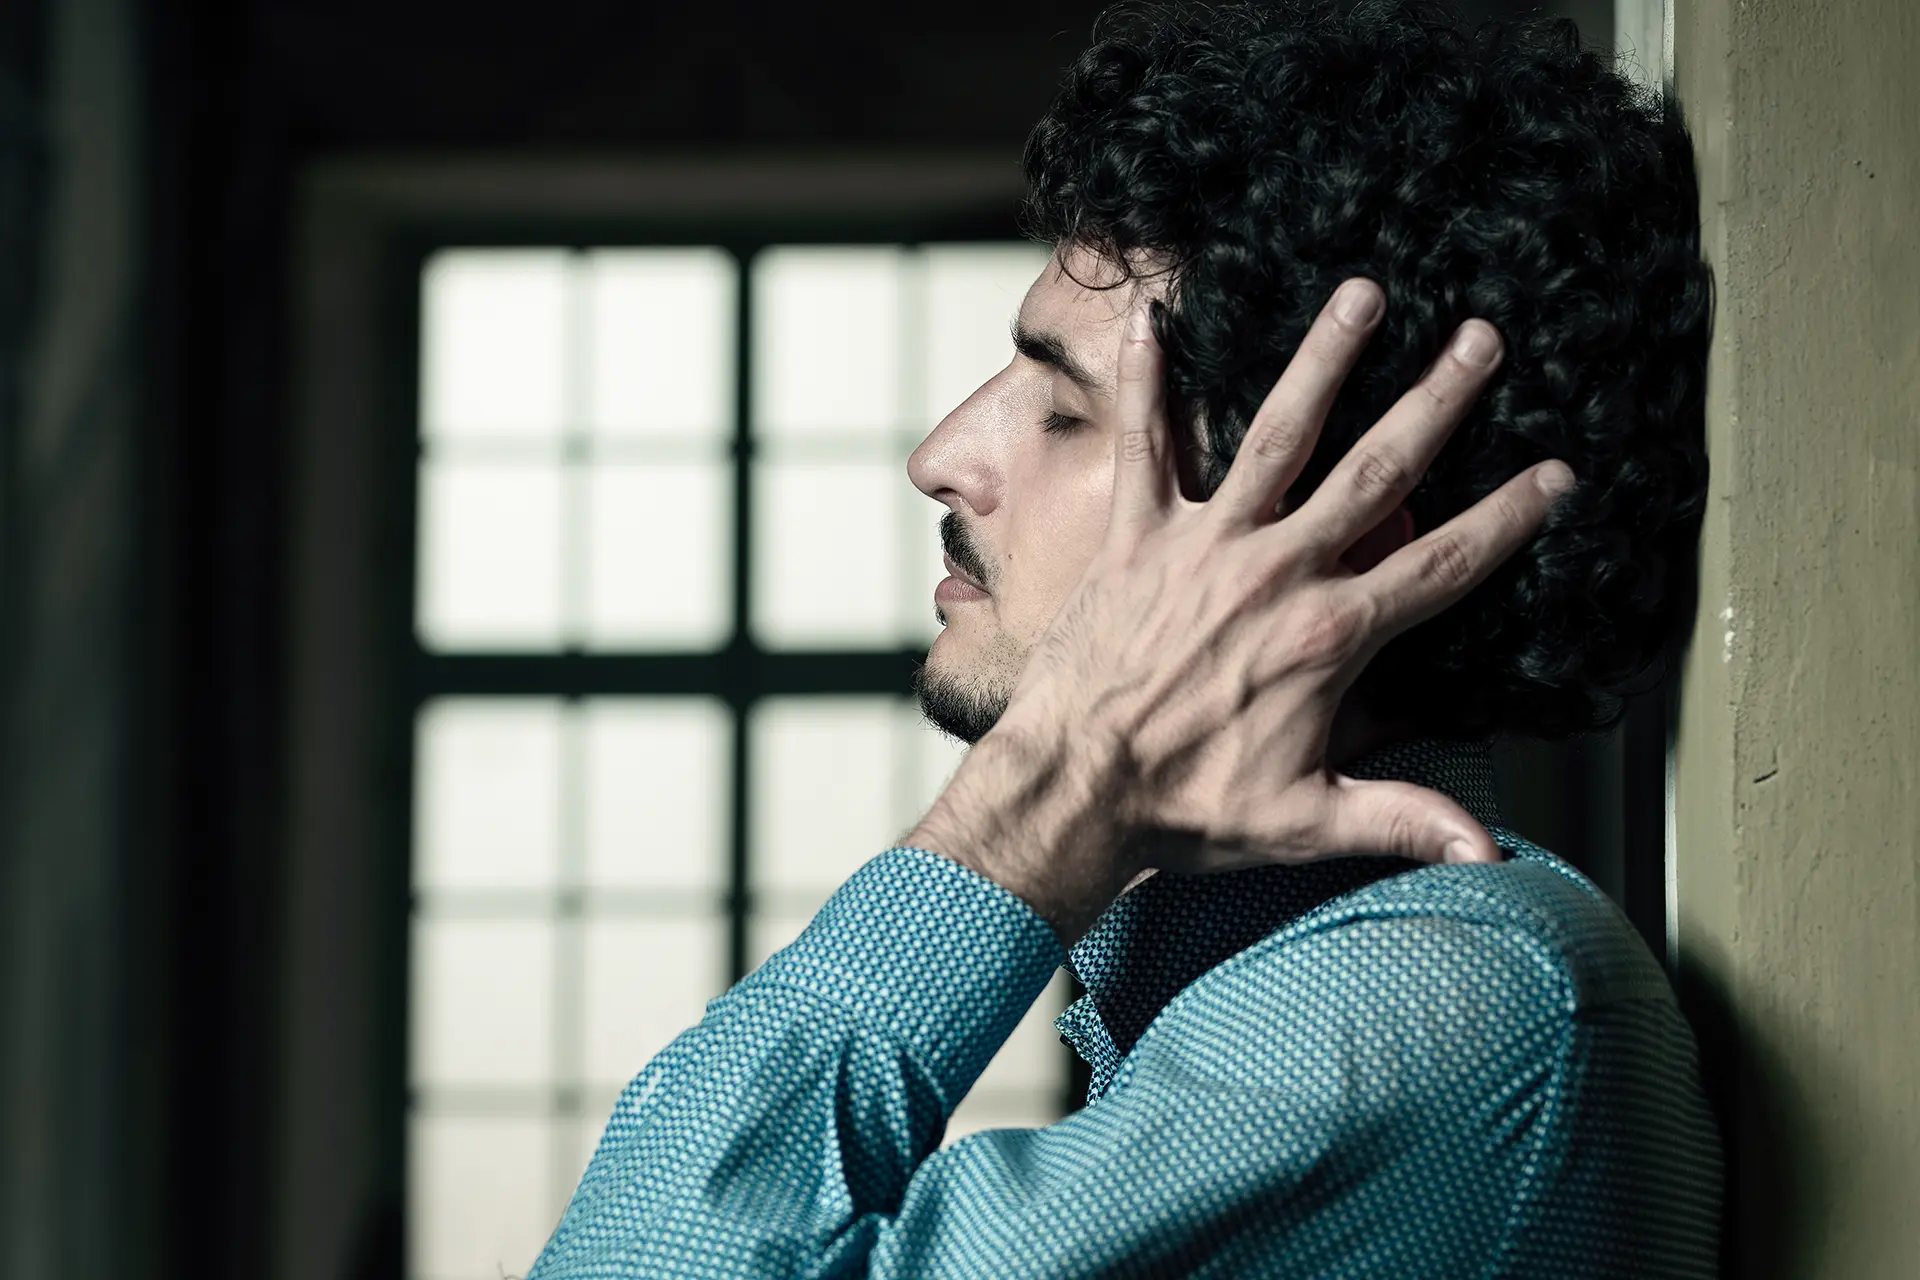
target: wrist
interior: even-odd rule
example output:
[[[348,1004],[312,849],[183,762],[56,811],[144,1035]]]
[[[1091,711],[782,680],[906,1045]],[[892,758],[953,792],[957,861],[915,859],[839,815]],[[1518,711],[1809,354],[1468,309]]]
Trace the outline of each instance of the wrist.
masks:
[[[974,746],[948,786],[903,842],[950,858],[1016,894],[1053,927],[1064,947],[1070,947],[1138,873],[1139,842],[1131,839],[1124,811],[1126,756],[1117,741],[1105,735],[1004,719]]]

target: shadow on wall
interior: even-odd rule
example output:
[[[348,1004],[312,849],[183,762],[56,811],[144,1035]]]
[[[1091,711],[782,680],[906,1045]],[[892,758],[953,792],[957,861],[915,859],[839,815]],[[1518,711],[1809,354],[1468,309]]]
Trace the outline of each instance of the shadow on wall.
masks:
[[[1832,1180],[1828,1175],[1839,1161],[1863,1158],[1863,1152],[1834,1150],[1817,1125],[1806,1082],[1817,1081],[1830,1090],[1846,1088],[1840,1061],[1814,1036],[1797,1034],[1789,1018],[1779,1017],[1771,1028],[1739,1010],[1720,975],[1684,960],[1674,984],[1699,1046],[1703,1079],[1725,1147],[1726,1178],[1721,1237],[1722,1275],[1740,1280],[1783,1280],[1817,1275],[1823,1225],[1830,1217]],[[1862,1132],[1877,1132],[1869,1123],[1861,1125]]]

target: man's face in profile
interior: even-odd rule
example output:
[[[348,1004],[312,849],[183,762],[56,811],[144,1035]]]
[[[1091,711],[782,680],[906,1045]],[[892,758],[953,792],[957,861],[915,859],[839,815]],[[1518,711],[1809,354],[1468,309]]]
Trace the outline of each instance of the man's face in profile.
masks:
[[[1114,383],[1119,341],[1130,309],[1159,282],[1093,288],[1113,278],[1114,268],[1080,249],[1054,256],[1028,290],[1018,313],[1013,361],[949,413],[911,455],[908,470],[915,487],[949,508],[940,528],[951,577],[940,585],[934,604],[943,626],[917,682],[921,705],[932,723],[965,742],[976,742],[1003,713],[1029,653],[1090,561],[1106,531],[1112,484]]]
[[[942,420],[909,458],[908,472],[917,489],[949,508],[940,525],[950,576],[935,593],[936,610],[944,626],[917,678],[922,710],[937,727],[967,743],[977,742],[1001,716],[1032,650],[1092,558],[1106,532],[1112,490],[1115,377],[1120,339],[1132,308],[1165,294],[1166,276],[1148,275],[1107,288],[1119,269],[1081,248],[1056,253],[1025,294],[1015,326],[1016,353],[1009,364]],[[1341,557],[1350,569],[1363,572],[1415,534],[1404,507]],[[1289,494],[1283,512],[1304,495]]]

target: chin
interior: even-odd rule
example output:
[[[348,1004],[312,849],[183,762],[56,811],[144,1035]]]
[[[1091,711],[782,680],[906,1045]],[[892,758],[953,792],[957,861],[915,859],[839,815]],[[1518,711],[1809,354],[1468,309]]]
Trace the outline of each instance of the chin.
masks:
[[[993,727],[1005,710],[1010,697],[1005,690],[995,688],[991,680],[954,673],[945,663],[937,662],[930,651],[928,661],[914,672],[913,690],[922,714],[935,728],[968,745],[978,742]]]

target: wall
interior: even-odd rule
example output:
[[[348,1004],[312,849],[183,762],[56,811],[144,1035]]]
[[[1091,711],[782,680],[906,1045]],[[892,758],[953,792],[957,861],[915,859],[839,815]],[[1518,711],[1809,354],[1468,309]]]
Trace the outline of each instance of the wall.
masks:
[[[4,623],[0,637],[0,1028],[0,1274],[65,1280],[138,1276],[156,1220],[141,1189],[157,1183],[150,1141],[164,1086],[145,1070],[157,1022],[143,963],[145,872],[135,865],[128,759],[133,728],[130,629],[137,492],[141,327],[140,139],[135,107],[137,57],[123,0],[68,0],[45,7],[8,4],[0,44],[10,40],[0,81],[0,259],[6,266],[0,321],[0,432],[4,432]]]
[[[1703,164],[1703,219],[1720,295],[1708,414],[1714,485],[1705,530],[1697,630],[1686,673],[1677,746],[1678,915],[1685,985],[1716,1076],[1730,1143],[1728,1269],[1737,1276],[1912,1277],[1920,1266],[1920,713],[1920,240],[1912,232],[1920,197],[1920,13],[1910,1],[1694,0],[1676,9],[1675,70]]]

